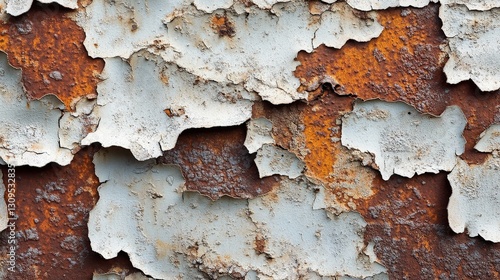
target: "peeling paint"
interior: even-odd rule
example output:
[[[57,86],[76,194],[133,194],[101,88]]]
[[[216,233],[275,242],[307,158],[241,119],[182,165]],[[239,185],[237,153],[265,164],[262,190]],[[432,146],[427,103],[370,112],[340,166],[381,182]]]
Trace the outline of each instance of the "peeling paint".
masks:
[[[382,10],[393,7],[406,7],[410,6],[414,7],[421,8],[427,5],[432,2],[436,3],[439,0],[382,0],[384,1],[376,0],[346,0],[347,3],[352,7],[359,10],[363,11],[378,10]]]
[[[367,16],[365,20],[357,18],[352,10],[348,9],[344,3],[336,5],[319,17],[310,14],[306,3],[299,1],[274,4],[270,11],[260,9],[254,6],[246,8],[242,13],[227,8],[223,14],[216,12],[209,14],[188,6],[180,0],[165,6],[148,9],[144,4],[138,4],[128,7],[119,1],[115,6],[99,1],[93,1],[84,15],[80,14],[76,19],[88,33],[84,44],[92,57],[108,57],[119,56],[127,58],[133,53],[143,48],[149,48],[157,52],[167,61],[176,63],[187,71],[203,78],[221,83],[243,84],[247,90],[255,91],[264,99],[276,104],[289,103],[299,99],[305,99],[307,95],[296,90],[300,83],[292,74],[297,64],[294,59],[298,51],[303,50],[310,52],[315,45],[324,44],[340,47],[349,39],[366,41],[379,35],[382,29],[373,16]],[[214,32],[212,23],[213,19],[222,17],[232,25],[231,36],[221,38],[220,32]],[[126,14],[133,23],[139,27],[148,26],[148,32],[133,32],[117,14]],[[265,40],[266,44],[256,45],[255,42]],[[163,17],[164,22],[152,21]],[[138,14],[149,15],[144,17],[135,16]],[[116,32],[104,32],[104,30],[116,30]]]
[[[415,173],[420,174],[427,172],[437,173],[441,170],[450,171],[455,167],[457,155],[464,153],[465,139],[461,136],[467,122],[460,108],[456,106],[450,106],[438,118],[418,113],[414,108],[401,102],[395,103],[389,103],[377,100],[362,102],[355,102],[353,112],[345,115],[342,120],[342,144],[351,149],[356,149],[364,153],[369,153],[373,154],[375,166],[380,172],[384,180],[388,180],[392,174],[396,174],[407,177],[413,177]],[[372,163],[370,159],[363,156],[363,165],[368,165]]]
[[[7,21],[0,24],[0,49],[8,55],[9,62],[12,66],[22,69],[22,81],[28,100],[36,100],[48,95],[53,95],[62,101],[67,111],[73,111],[75,105],[81,98],[96,98],[96,85],[100,80],[97,75],[102,71],[104,64],[102,60],[89,58],[83,43],[85,36],[84,31],[61,10],[52,10],[44,6],[35,6],[26,14],[16,18],[11,18]]]
[[[286,279],[295,278],[310,270],[326,276],[345,275],[361,277],[377,274],[386,271],[363,253],[362,237],[365,223],[358,214],[350,213],[339,216],[328,216],[324,211],[311,209],[315,194],[306,184],[287,181],[274,194],[248,201],[222,198],[214,202],[193,193],[180,194],[177,190],[184,182],[179,169],[175,166],[155,165],[153,161],[137,162],[123,150],[109,149],[95,155],[96,173],[102,183],[99,190],[100,200],[90,214],[89,233],[93,249],[107,258],[112,258],[121,250],[126,251],[135,267],[156,278],[171,279],[182,277],[199,277],[202,272],[215,277],[226,275],[243,278],[250,271],[255,271],[260,279]],[[254,246],[255,241],[264,239],[264,244]]]
[[[473,165],[469,166],[465,161],[459,160],[457,165],[448,177],[453,190],[448,207],[448,217],[450,226],[455,233],[463,233],[466,228],[469,236],[474,237],[480,235],[486,240],[494,242],[500,242],[500,220],[497,219],[500,215],[500,197],[498,193],[498,182],[500,182],[500,159],[496,157],[491,157],[483,165]]]
[[[169,150],[174,147],[178,137],[183,130],[196,127],[227,126],[241,124],[251,117],[251,108],[254,95],[246,91],[240,86],[225,86],[219,83],[202,80],[172,64],[164,62],[161,58],[146,51],[133,55],[129,60],[130,64],[118,58],[106,59],[106,65],[102,75],[107,79],[98,85],[99,96],[97,100],[98,105],[94,110],[94,116],[100,119],[96,131],[88,134],[82,141],[83,146],[96,142],[101,143],[104,147],[119,146],[130,150],[138,160],[144,160],[161,156],[163,151]]]
[[[6,0],[7,4],[5,11],[9,14],[13,16],[18,16],[25,13],[32,7],[33,1],[34,0]],[[36,0],[40,3],[48,4],[49,3],[57,3],[64,7],[72,9],[74,9],[78,8],[78,1],[76,0]]]
[[[255,119],[251,119],[247,124],[247,132],[244,144],[248,151],[252,154],[256,152],[265,144],[276,144],[272,136],[272,122],[265,118],[257,118]]]
[[[464,5],[470,10],[475,10],[482,11],[491,10],[489,9],[500,7],[500,3],[496,0],[441,0],[439,1],[442,5],[446,5],[457,4]]]
[[[489,152],[491,153],[495,151],[500,151],[500,124],[493,124],[480,135],[480,139],[477,143],[474,148],[479,151],[482,152]]]
[[[439,16],[443,23],[442,29],[449,40],[449,59],[444,68],[447,78],[448,83],[455,84],[465,80],[471,79],[482,91],[493,91],[500,89],[500,57],[497,55],[500,51],[500,46],[497,41],[500,36],[500,25],[498,18],[500,15],[500,9],[493,9],[486,11],[472,11],[463,5],[441,5]]]
[[[9,219],[8,216],[8,212],[7,208],[6,199],[1,199],[0,202],[0,231],[2,231],[7,228]],[[1,171],[0,174],[0,193],[1,197],[8,197],[6,194],[6,190],[3,179],[3,175]]]
[[[466,228],[469,236],[474,237],[480,235],[486,240],[494,242],[500,242],[500,220],[497,219],[500,215],[500,197],[498,190],[500,179],[500,157],[498,153],[500,150],[500,134],[498,129],[499,125],[491,125],[482,135],[476,146],[479,151],[486,152],[494,152],[482,165],[468,165],[464,160],[459,160],[458,164],[448,176],[453,191],[448,206],[448,218],[450,226],[455,233],[463,233]]]
[[[259,171],[259,175],[261,178],[277,174],[287,176],[292,179],[296,178],[301,175],[305,167],[304,163],[298,159],[296,155],[275,145],[265,144],[257,151],[255,162]]]
[[[242,125],[238,127],[200,129],[185,131],[180,135],[175,148],[166,152],[158,161],[162,163],[179,165],[185,177],[186,182],[183,190],[197,192],[214,200],[218,199],[223,196],[229,196],[235,198],[251,198],[266,194],[274,188],[279,187],[279,178],[275,176],[260,179],[256,165],[253,161],[255,156],[249,154],[243,143],[245,136],[245,129]]]
[[[0,128],[0,157],[7,163],[15,166],[28,165],[40,167],[45,165],[50,162],[56,162],[62,165],[68,165],[73,157],[70,150],[66,149],[60,147],[58,135],[59,129],[58,123],[62,113],[60,109],[62,105],[59,101],[54,98],[46,97],[39,101],[35,100],[30,102],[27,100],[21,84],[21,71],[13,68],[7,63],[7,57],[4,53],[0,53],[0,103],[2,107],[0,114],[3,124]]]

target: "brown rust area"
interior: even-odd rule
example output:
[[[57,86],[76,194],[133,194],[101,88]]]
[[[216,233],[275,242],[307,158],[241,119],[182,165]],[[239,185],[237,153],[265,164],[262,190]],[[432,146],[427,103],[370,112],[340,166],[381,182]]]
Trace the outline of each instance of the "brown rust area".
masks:
[[[135,272],[125,254],[121,254],[112,261],[106,261],[99,255],[91,250],[87,226],[89,212],[94,206],[98,198],[97,188],[99,184],[98,179],[95,175],[92,160],[92,156],[96,149],[91,147],[82,150],[76,155],[70,165],[63,167],[56,164],[50,164],[43,168],[19,167],[15,168],[16,190],[16,213],[19,217],[16,223],[17,243],[16,256],[16,267],[15,272],[6,271],[5,279],[91,279],[94,271],[107,271],[113,266],[120,266],[131,272]],[[8,231],[4,231],[0,237],[1,251],[0,263],[4,269],[8,267],[5,261],[10,245],[8,245]],[[7,175],[6,168],[2,167],[5,184]]]
[[[379,98],[386,101],[404,101],[424,113],[440,115],[447,106],[456,105],[462,109],[468,122],[464,135],[467,141],[465,153],[461,157],[470,163],[480,163],[485,160],[485,154],[478,153],[473,148],[481,132],[493,123],[500,121],[500,91],[483,93],[471,82],[463,82],[457,85],[448,85],[443,70],[447,55],[440,49],[446,38],[440,29],[437,5],[430,5],[421,9],[412,8],[398,9],[391,9],[379,12],[379,21],[385,28],[379,37],[365,43],[349,42],[339,50],[322,46],[310,54],[302,52],[297,55],[301,64],[294,73],[301,81],[301,91],[309,87],[313,99],[322,99],[325,91],[330,88],[329,84],[319,85],[321,81],[335,81],[339,84],[331,85],[336,93],[343,95],[354,95],[364,100]],[[330,127],[331,121],[323,116],[315,116],[311,110],[304,115],[304,121],[310,123],[315,121],[319,124],[311,128],[313,134],[329,134],[325,129],[316,132],[321,126]],[[316,145],[325,145],[311,137],[306,125],[306,136],[308,147]],[[331,164],[331,155],[324,155],[327,164]],[[314,90],[310,88],[316,84],[320,86]],[[321,173],[321,177],[325,176],[326,170]]]
[[[212,17],[211,22],[211,26],[216,32],[219,36],[220,37],[231,37],[235,36],[236,33],[234,23],[229,20],[231,19],[228,18],[226,13],[222,14],[216,14]]]
[[[479,237],[471,238],[465,234],[456,234],[449,228],[447,218],[447,209],[448,199],[451,194],[451,189],[446,178],[447,173],[426,174],[409,179],[395,176],[385,183],[379,176],[374,183],[377,187],[377,193],[368,200],[357,202],[359,212],[363,215],[368,224],[365,240],[374,242],[376,254],[388,271],[390,279],[498,279],[500,275],[500,245],[485,241]]]
[[[184,131],[180,136],[174,149],[167,152],[158,160],[163,163],[179,165],[186,180],[185,188],[189,191],[195,191],[214,200],[224,196],[229,196],[235,198],[252,198],[267,193],[279,185],[279,176],[273,176],[260,179],[257,168],[254,162],[255,155],[250,155],[243,144],[246,136],[246,126],[242,126],[223,128],[195,129]]]
[[[98,75],[102,72],[105,62],[101,59],[93,59],[89,57],[83,43],[86,34],[76,23],[67,17],[65,10],[45,5],[39,6],[35,4],[29,12],[18,17],[11,17],[0,25],[0,49],[8,55],[9,62],[12,66],[22,69],[22,80],[28,99],[39,99],[48,94],[53,94],[63,102],[67,110],[73,111],[75,103],[83,97],[94,98],[98,95],[96,89],[99,80]]]
[[[312,87],[316,83],[326,77],[333,77],[338,84],[336,92],[343,95],[355,95],[364,100],[379,98],[389,101],[401,100],[411,104],[421,111],[429,111],[433,113],[438,113],[444,109],[444,105],[440,100],[441,96],[436,93],[441,89],[446,80],[442,70],[445,54],[441,51],[440,46],[445,43],[445,36],[441,31],[437,5],[431,5],[421,9],[391,9],[379,12],[378,20],[384,28],[380,36],[367,43],[361,43],[349,41],[340,49],[327,48],[323,45],[310,54],[303,52],[299,53],[298,59],[301,63],[294,74],[302,80],[302,90]]]

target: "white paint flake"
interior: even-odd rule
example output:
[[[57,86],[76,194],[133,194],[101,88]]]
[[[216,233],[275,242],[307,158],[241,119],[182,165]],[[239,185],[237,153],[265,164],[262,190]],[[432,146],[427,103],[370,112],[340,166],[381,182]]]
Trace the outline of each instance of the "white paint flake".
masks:
[[[41,99],[28,102],[22,87],[21,78],[21,71],[13,68],[8,63],[5,53],[0,53],[0,118],[2,121],[0,128],[0,157],[7,163],[15,166],[28,165],[39,167],[43,166],[51,162],[55,162],[61,165],[65,165],[69,164],[73,157],[71,151],[60,147],[58,135],[59,128],[58,123],[61,116],[62,103],[55,96],[46,96]]]
[[[257,155],[255,159],[255,162],[257,166],[260,178],[275,175],[275,174],[288,176],[290,178],[296,178],[301,175],[306,165],[294,154],[275,145],[265,144],[257,151]]]
[[[33,0],[6,0],[7,4],[6,11],[9,14],[13,16],[18,16],[27,12],[31,7],[33,3]],[[37,0],[38,2],[47,4],[50,3],[57,3],[64,7],[72,9],[74,9],[78,8],[78,1],[76,0]]]
[[[252,0],[250,1],[259,7],[259,8],[264,9],[272,9],[273,6],[278,3],[283,3],[293,1],[291,0]]]
[[[203,11],[207,13],[211,13],[218,9],[225,9],[230,8],[233,4],[233,0],[221,0],[217,1],[209,0],[194,0],[193,3],[196,7],[199,10]]]
[[[203,80],[185,71],[174,64],[166,63],[159,57],[144,51],[132,56],[129,60],[130,65],[125,61],[119,58],[106,59],[106,65],[103,71],[104,81],[99,84],[97,90],[99,94],[97,100],[98,105],[94,110],[94,114],[101,119],[97,129],[82,140],[82,145],[88,145],[94,142],[100,142],[104,147],[119,146],[130,150],[138,160],[144,160],[161,156],[163,151],[173,149],[178,137],[183,130],[190,128],[205,128],[215,126],[229,126],[241,124],[251,117],[251,108],[255,95],[246,91],[240,86],[222,84]]]
[[[464,5],[470,10],[486,11],[491,9],[500,7],[500,1],[496,0],[439,0],[440,4],[443,5],[459,4]]]
[[[492,91],[500,88],[500,52],[500,46],[498,38],[500,38],[500,8],[483,11],[472,11],[463,5],[441,5],[439,15],[443,23],[442,29],[449,40],[449,59],[444,68],[448,83],[453,84],[470,79],[483,91]]]
[[[421,8],[427,5],[432,2],[436,3],[439,0],[346,0],[347,3],[352,7],[358,10],[365,11],[378,10],[382,10],[393,7],[407,7],[411,6],[414,7]]]
[[[452,191],[448,206],[448,218],[449,224],[453,231],[457,233],[462,233],[467,229],[469,236],[474,237],[480,235],[486,240],[494,242],[500,242],[500,184],[500,125],[494,124],[482,133],[480,139],[475,147],[478,151],[491,153],[485,162],[479,165],[468,165],[464,160],[459,160],[458,164],[448,176]]]
[[[452,187],[452,194],[449,201],[448,208],[448,218],[449,224],[452,230],[457,233],[463,233],[466,228],[469,236],[474,237],[480,235],[486,240],[494,242],[500,242],[500,183],[500,158],[490,156],[487,161],[480,165],[473,165],[469,166],[465,161],[460,160],[454,170],[448,175],[448,179]]]
[[[351,149],[356,149],[364,153],[370,153],[374,155],[374,160],[384,180],[388,180],[392,173],[407,177],[413,177],[415,173],[420,174],[427,172],[437,173],[441,170],[451,171],[456,164],[457,156],[464,152],[465,140],[462,134],[467,120],[460,108],[456,106],[450,106],[438,117],[421,114],[412,107],[401,102],[391,103],[378,100],[363,102],[355,102],[353,112],[344,115],[342,123],[342,135],[341,140],[343,145]]]
[[[322,210],[313,210],[314,190],[303,183],[285,180],[282,186],[271,195],[254,199],[250,201],[225,198],[214,201],[194,193],[182,193],[183,178],[178,167],[170,165],[157,165],[153,160],[138,162],[127,151],[115,148],[97,152],[94,158],[96,174],[102,184],[99,188],[99,200],[89,217],[89,236],[93,250],[108,258],[114,258],[121,250],[128,254],[133,265],[152,277],[160,279],[194,279],[208,274],[212,278],[236,275],[244,276],[248,279],[297,279],[312,272],[327,276],[347,275],[355,277],[365,277],[385,272],[384,268],[376,263],[364,252],[363,235],[366,224],[358,213],[349,213],[338,216],[328,215]],[[263,238],[263,245],[256,252],[256,242]]]
[[[77,15],[76,19],[86,32],[85,46],[92,57],[112,57],[119,56],[127,58],[136,51],[148,47],[169,61],[204,79],[226,84],[243,84],[247,90],[256,92],[264,99],[276,104],[290,103],[296,100],[307,98],[307,92],[296,92],[301,82],[292,74],[299,62],[295,60],[297,53],[302,50],[309,52],[321,44],[340,48],[348,39],[367,41],[379,35],[382,28],[376,21],[376,16],[370,14],[365,21],[354,16],[354,11],[342,3],[335,6],[320,16],[310,14],[307,2],[295,1],[274,4],[268,11],[252,6],[238,12],[234,8],[208,13],[189,5],[189,1],[178,0],[165,4],[136,2],[125,4],[121,1],[107,2],[96,0],[86,8],[86,12]],[[255,44],[264,40],[267,44]]]
[[[9,219],[7,205],[5,199],[3,199],[5,195],[6,189],[3,180],[3,172],[0,171],[0,194],[2,198],[1,200],[0,198],[0,232],[7,228]]]
[[[494,124],[480,134],[480,139],[477,143],[474,148],[479,151],[482,152],[489,152],[491,153],[495,151],[500,151],[500,124]]]
[[[366,223],[358,213],[344,213],[337,216],[322,210],[312,210],[315,196],[313,188],[307,187],[307,183],[299,183],[291,181],[286,181],[274,193],[248,201],[252,220],[257,224],[257,234],[266,241],[265,253],[277,260],[287,260],[288,265],[295,265],[299,270],[308,271],[313,271],[323,276],[338,276],[347,275],[355,277],[367,277],[386,271],[383,267],[375,263],[364,252],[363,236]],[[282,270],[278,277],[282,279],[296,279],[286,270]]]
[[[99,118],[91,114],[96,104],[96,100],[90,100],[83,98],[78,101],[76,105],[76,112],[65,112],[59,122],[60,129],[59,132],[60,146],[63,148],[69,149],[74,153],[78,152],[81,147],[80,142],[91,132],[95,131],[99,122]]]
[[[331,5],[330,11],[326,11],[321,14],[321,24],[315,34],[313,41],[313,47],[316,48],[322,44],[339,49],[349,40],[354,40],[360,42],[367,42],[373,38],[378,37],[383,30],[383,27],[376,21],[377,15],[374,13],[368,13],[366,19],[362,19],[356,16],[348,5],[342,4]]]
[[[265,118],[258,118],[256,119],[251,119],[247,124],[247,132],[244,144],[248,150],[251,155],[256,152],[265,144],[274,144],[275,142],[272,136],[272,122]]]

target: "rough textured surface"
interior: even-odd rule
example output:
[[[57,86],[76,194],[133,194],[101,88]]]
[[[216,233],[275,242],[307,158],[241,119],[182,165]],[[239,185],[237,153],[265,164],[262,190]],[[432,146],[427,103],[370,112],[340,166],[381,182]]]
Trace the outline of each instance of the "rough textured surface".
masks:
[[[500,151],[500,124],[493,124],[480,135],[480,138],[474,148],[479,151],[482,152],[489,152]]]
[[[104,64],[101,59],[93,59],[89,57],[83,45],[85,34],[77,24],[68,18],[64,12],[57,8],[51,9],[46,6],[35,6],[27,14],[14,18],[0,25],[0,49],[7,53],[11,65],[22,70],[23,83],[28,99],[39,99],[47,95],[54,95],[64,103],[66,110],[73,111],[75,103],[82,98],[96,98],[96,85],[100,80],[97,76],[102,71]]]
[[[224,275],[242,277],[253,271],[261,278],[282,279],[295,278],[309,271],[314,271],[327,276],[344,275],[363,277],[381,273],[384,269],[359,250],[363,248],[362,235],[365,224],[359,215],[351,213],[329,218],[324,211],[311,210],[315,192],[304,183],[285,181],[279,190],[270,195],[249,201],[224,199],[213,202],[195,194],[182,194],[178,191],[184,182],[179,168],[171,165],[155,165],[153,161],[138,162],[124,150],[109,149],[98,153],[94,159],[97,175],[102,184],[99,190],[100,200],[90,214],[89,233],[93,249],[107,258],[112,258],[121,250],[128,253],[134,266],[154,277],[166,279],[200,277],[202,272],[215,277]],[[313,248],[303,255],[305,248]],[[326,246],[329,250],[323,251]]]
[[[443,22],[442,29],[449,39],[450,57],[444,68],[448,82],[453,84],[470,79],[483,91],[493,91],[500,89],[500,59],[498,55],[500,48],[498,41],[500,34],[500,8],[484,11],[472,11],[463,5],[442,5],[440,9],[440,17]]]
[[[259,175],[261,178],[277,174],[282,175],[288,176],[290,178],[296,178],[301,175],[305,167],[304,163],[298,159],[296,155],[290,152],[275,145],[265,144],[257,152],[255,162],[259,171]]]
[[[148,52],[142,52],[133,55],[129,60],[130,65],[126,62],[118,58],[106,59],[106,65],[102,75],[107,79],[98,85],[99,96],[97,100],[98,107],[94,109],[95,116],[101,119],[95,132],[90,133],[82,140],[82,144],[86,145],[96,142],[101,143],[104,147],[119,146],[130,150],[138,160],[144,160],[161,156],[163,151],[173,149],[178,137],[183,130],[196,127],[227,126],[240,124],[250,118],[253,94],[246,91],[241,86],[228,86],[210,81],[202,80],[195,76],[178,68],[175,64],[166,63],[159,57]]]
[[[252,154],[256,152],[265,144],[275,144],[275,141],[272,136],[272,122],[265,118],[257,118],[250,120],[247,124],[247,132],[244,144],[248,151]]]
[[[249,154],[243,144],[245,136],[245,129],[242,125],[238,127],[202,129],[184,131],[179,138],[175,148],[167,152],[157,161],[168,164],[174,164],[179,165],[186,179],[184,189],[188,191],[195,191],[214,200],[224,196],[229,196],[235,198],[251,198],[268,193],[274,188],[279,186],[279,178],[276,176],[260,179],[258,171],[254,162],[255,156]]]
[[[29,102],[26,98],[21,83],[21,71],[13,68],[8,64],[6,55],[0,52],[0,106],[2,107],[0,111],[0,118],[3,122],[0,128],[0,157],[7,163],[17,166],[22,165],[43,166],[50,162],[56,162],[62,165],[67,165],[73,157],[70,150],[59,147],[58,134],[59,129],[58,125],[58,121],[62,114],[59,108],[62,104],[57,100],[47,97],[42,100]]]
[[[417,7],[421,8],[427,5],[431,2],[438,2],[438,0],[379,0],[347,0],[346,2],[351,6],[356,9],[363,11],[377,10],[381,10],[386,9],[392,7],[406,7],[410,6]]]
[[[356,102],[353,111],[342,118],[342,135],[341,140],[343,145],[351,149],[356,149],[363,153],[373,154],[375,167],[380,171],[384,180],[388,180],[392,173],[408,177],[427,172],[437,173],[441,170],[451,171],[456,163],[456,156],[464,153],[465,141],[462,134],[466,124],[466,118],[458,106],[449,107],[438,117],[420,114],[412,107],[403,103],[390,103],[377,100],[372,101]],[[361,155],[364,165],[372,165],[372,160],[370,156]]]
[[[484,93],[471,80],[449,85],[443,67],[453,53],[448,37],[443,32],[438,5],[419,1],[337,1],[240,0],[228,1],[184,0],[170,1],[81,0],[76,12],[55,4],[43,5],[36,1],[28,13],[20,17],[1,16],[0,49],[7,53],[9,62],[22,71],[22,83],[30,100],[55,92],[64,105],[48,95],[40,100],[45,104],[49,101],[61,107],[59,125],[50,122],[58,136],[39,141],[44,144],[59,140],[59,146],[75,154],[72,163],[63,167],[53,164],[42,168],[16,167],[18,186],[17,271],[7,271],[7,230],[0,235],[0,279],[90,279],[96,274],[122,279],[145,276],[132,267],[128,255],[122,252],[109,261],[92,251],[88,237],[88,213],[99,199],[92,161],[93,149],[82,148],[80,142],[98,127],[100,119],[98,101],[112,101],[111,108],[123,114],[113,114],[121,128],[110,131],[145,138],[157,128],[138,119],[146,109],[162,107],[143,96],[159,94],[157,79],[143,75],[125,76],[138,56],[148,59],[148,65],[167,65],[167,68],[143,68],[149,73],[171,73],[160,77],[163,83],[175,76],[183,80],[181,93],[156,116],[166,116],[169,124],[187,114],[177,104],[209,94],[205,86],[210,83],[219,92],[240,88],[250,96],[229,95],[218,96],[217,102],[249,101],[252,119],[265,118],[272,123],[270,144],[296,156],[305,164],[304,177],[292,181],[284,176],[259,178],[253,155],[244,147],[245,131],[251,136],[256,134],[244,127],[193,128],[166,136],[176,145],[171,151],[158,150],[163,156],[149,161],[155,166],[161,163],[177,164],[187,182],[174,194],[176,201],[167,207],[179,227],[177,248],[156,246],[160,252],[175,252],[173,273],[186,269],[201,279],[361,279],[500,279],[500,245],[475,237],[454,233],[449,223],[447,208],[452,190],[446,172],[417,175],[409,179],[395,175],[385,182],[377,170],[361,165],[372,158],[369,154],[355,153],[341,145],[342,116],[351,112],[356,98],[366,100],[403,101],[420,112],[439,116],[451,105],[459,106],[468,120],[463,134],[467,142],[460,160],[475,173],[486,172],[497,152],[494,127],[484,132],[491,124],[500,122],[500,95],[498,91]],[[460,26],[462,18],[448,24],[461,31],[477,26],[478,40],[497,27],[484,24],[483,19],[495,14],[497,1],[442,0],[440,4],[463,10],[467,18],[473,14],[472,23]],[[98,56],[125,66],[101,77],[104,62]],[[106,84],[107,97],[97,96],[96,86],[104,77],[115,82]],[[479,45],[470,56],[483,51],[496,60],[495,41],[489,50]],[[259,99],[259,95],[274,102],[307,98],[307,102],[277,105]],[[196,108],[196,115],[208,119],[215,114],[210,109]],[[168,267],[153,262],[156,256],[145,259],[148,267]],[[217,107],[225,121],[233,121],[233,115]],[[159,229],[158,236],[169,236],[171,226]],[[142,165],[126,151],[112,148],[127,153],[131,166]],[[135,222],[142,212],[125,217],[127,222]],[[334,263],[335,252],[349,258]],[[353,243],[336,246],[347,235]],[[156,211],[152,223],[167,216]],[[147,192],[145,201],[157,202],[165,198],[151,198]],[[242,257],[238,246],[247,248],[250,253]],[[86,36],[88,52],[97,59],[89,57],[82,43]],[[379,266],[367,260],[378,259],[387,271]],[[350,7],[356,3],[372,13]],[[128,174],[139,179],[146,171]],[[496,173],[476,180],[495,179]],[[379,10],[382,6],[409,6]],[[236,231],[236,225],[254,226]],[[243,245],[234,241],[238,238],[247,238]],[[226,228],[238,233],[227,237]],[[466,41],[477,33],[467,31]],[[84,30],[79,29],[71,19],[77,20]],[[130,100],[130,92],[141,93]],[[0,0],[0,7],[4,12],[5,2]],[[259,262],[249,259],[257,254]],[[487,223],[477,223],[479,229]],[[6,168],[2,167],[5,182]]]
[[[128,6],[121,2],[113,5],[103,1],[93,1],[84,14],[80,14],[77,19],[87,33],[85,44],[91,56],[98,57],[120,56],[127,58],[135,51],[147,47],[154,49],[167,61],[174,62],[188,71],[203,78],[223,83],[243,84],[247,90],[255,91],[264,99],[276,104],[287,103],[306,98],[306,94],[297,91],[300,82],[291,74],[297,65],[294,59],[299,50],[312,51],[313,47],[323,43],[335,47],[340,47],[349,39],[366,41],[379,35],[382,29],[371,14],[358,18],[355,13],[344,4],[336,5],[320,16],[311,15],[306,2],[296,1],[276,4],[268,11],[254,6],[248,7],[243,11],[230,10],[208,14],[188,6],[182,1],[170,2],[166,5],[150,7],[146,4],[138,3]],[[266,44],[254,44],[265,39]],[[136,32],[146,27],[149,29],[144,32]],[[146,15],[136,18],[135,14]],[[116,32],[104,32],[112,29]],[[334,33],[329,30],[339,30]],[[128,20],[130,27],[125,24]]]
[[[7,204],[5,200],[0,200],[0,231],[2,231],[7,228],[8,223],[9,219],[8,215]],[[6,193],[6,187],[5,187],[2,173],[0,171],[0,193],[3,198],[4,196],[8,198],[8,193]],[[12,180],[11,182],[7,182],[7,186],[9,183],[12,184]],[[15,179],[14,182],[15,184]]]
[[[6,0],[7,4],[5,11],[9,14],[13,16],[18,16],[25,13],[32,7],[33,1],[34,0]],[[68,8],[75,9],[78,7],[78,1],[76,0],[37,0],[38,2],[47,4],[48,3],[57,3],[64,7]]]
[[[469,236],[474,237],[479,235],[487,240],[495,242],[500,242],[500,220],[498,219],[500,206],[500,198],[498,192],[500,177],[500,140],[499,125],[492,125],[483,133],[475,148],[482,152],[493,152],[485,162],[480,165],[469,165],[465,162],[460,160],[455,168],[448,176],[453,191],[448,206],[448,218],[451,229],[458,233],[462,233],[466,228]]]
[[[474,165],[470,166],[465,162],[460,160],[457,165],[448,177],[453,190],[448,207],[448,218],[451,229],[458,233],[463,233],[467,228],[468,236],[474,237],[479,235],[486,240],[496,242],[500,242],[500,221],[498,218],[500,215],[500,198],[498,190],[500,179],[500,158],[492,157],[481,165]]]
[[[97,190],[99,183],[98,179],[95,175],[92,163],[93,148],[86,148],[77,153],[71,164],[62,167],[56,164],[50,164],[42,168],[26,167],[15,167],[16,183],[16,208],[15,213],[18,218],[16,222],[16,266],[14,272],[8,271],[7,256],[10,245],[8,241],[8,231],[4,231],[0,236],[0,270],[4,280],[32,279],[91,279],[94,271],[109,271],[112,266],[118,266],[126,270],[126,275],[138,271],[131,266],[127,256],[122,253],[112,262],[107,261],[98,254],[93,252],[90,246],[87,224],[89,213],[99,198]],[[4,181],[7,185],[7,166],[1,166]]]

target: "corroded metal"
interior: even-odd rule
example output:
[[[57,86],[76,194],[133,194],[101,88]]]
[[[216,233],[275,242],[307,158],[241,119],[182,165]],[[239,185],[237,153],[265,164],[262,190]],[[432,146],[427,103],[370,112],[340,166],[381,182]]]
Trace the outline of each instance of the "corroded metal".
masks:
[[[100,80],[98,76],[104,66],[103,59],[93,59],[89,57],[83,43],[86,34],[76,23],[67,17],[66,11],[57,6],[42,6],[34,5],[29,12],[19,17],[9,19],[0,25],[0,50],[7,53],[11,66],[22,69],[23,77],[23,83],[28,99],[39,99],[46,95],[51,94],[57,96],[64,104],[67,110],[74,110],[74,104],[83,97],[97,98],[96,86]]]

